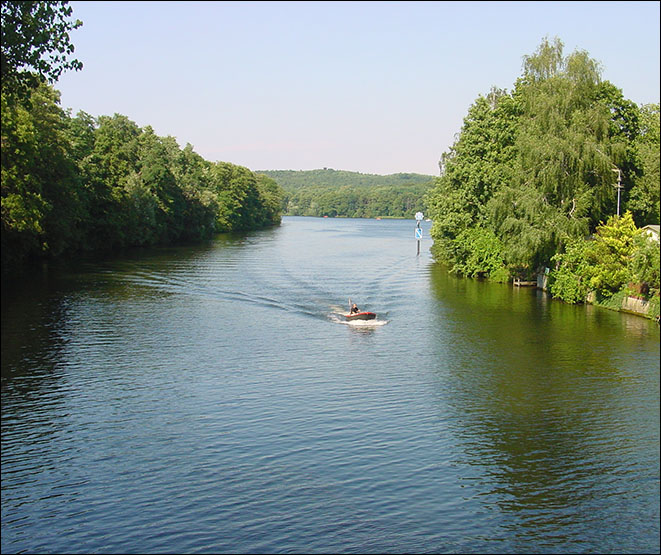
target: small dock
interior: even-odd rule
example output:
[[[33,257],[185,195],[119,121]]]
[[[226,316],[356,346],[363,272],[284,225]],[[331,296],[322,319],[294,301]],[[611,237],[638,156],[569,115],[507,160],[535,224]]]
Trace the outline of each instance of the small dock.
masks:
[[[519,278],[514,278],[513,281],[513,286],[518,287],[522,287],[537,286],[537,281],[524,281]]]

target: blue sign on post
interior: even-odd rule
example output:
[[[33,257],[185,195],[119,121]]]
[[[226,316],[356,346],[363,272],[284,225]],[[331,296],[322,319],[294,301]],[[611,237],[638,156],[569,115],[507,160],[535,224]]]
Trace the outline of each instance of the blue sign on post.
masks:
[[[420,253],[420,243],[422,236],[422,230],[420,227],[420,223],[424,217],[422,212],[418,212],[415,214],[415,218],[417,222],[417,226],[415,231],[415,235],[417,240],[417,255],[421,254]]]

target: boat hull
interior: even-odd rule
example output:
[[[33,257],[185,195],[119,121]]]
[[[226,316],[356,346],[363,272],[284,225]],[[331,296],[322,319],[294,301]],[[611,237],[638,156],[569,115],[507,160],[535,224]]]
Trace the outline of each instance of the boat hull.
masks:
[[[376,314],[372,312],[358,312],[360,313],[349,314],[345,315],[346,320],[350,321],[357,320],[371,320],[376,318]]]

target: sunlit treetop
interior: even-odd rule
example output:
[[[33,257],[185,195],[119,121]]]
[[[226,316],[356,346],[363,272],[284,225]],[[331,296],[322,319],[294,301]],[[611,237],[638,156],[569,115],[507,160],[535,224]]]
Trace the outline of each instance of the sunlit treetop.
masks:
[[[81,20],[71,20],[72,10],[67,1],[33,1],[1,0],[1,72],[2,92],[11,98],[24,99],[42,80],[54,84],[65,70],[81,70],[83,65],[79,60],[72,58],[74,47],[70,39],[69,32],[82,26]]]

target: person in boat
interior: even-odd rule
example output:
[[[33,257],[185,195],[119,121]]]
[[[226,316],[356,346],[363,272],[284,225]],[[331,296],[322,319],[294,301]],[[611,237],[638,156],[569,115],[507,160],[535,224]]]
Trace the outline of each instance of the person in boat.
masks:
[[[359,312],[359,309],[355,303],[353,303],[350,310],[350,314],[354,314]]]

